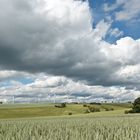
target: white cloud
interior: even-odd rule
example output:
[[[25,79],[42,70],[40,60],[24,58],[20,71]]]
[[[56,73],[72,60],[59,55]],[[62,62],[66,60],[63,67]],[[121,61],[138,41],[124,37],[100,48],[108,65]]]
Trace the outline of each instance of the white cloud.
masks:
[[[108,33],[110,36],[113,36],[117,38],[118,37],[120,37],[124,35],[123,31],[121,31],[117,28],[113,28],[115,29],[110,29]]]
[[[30,97],[41,95],[47,97],[49,93],[56,94],[61,94],[62,97],[64,91],[65,93],[62,99],[66,99],[66,92],[72,94],[79,95],[80,100],[84,100],[83,93],[85,93],[86,98],[89,100],[93,98],[108,99],[115,97],[121,100],[121,95],[123,95],[123,101],[128,95],[132,94],[131,99],[132,99],[137,95],[139,95],[139,91],[133,90],[138,86],[140,79],[139,75],[140,53],[140,40],[135,40],[131,37],[125,37],[117,40],[116,44],[110,44],[104,40],[110,29],[111,21],[107,21],[101,20],[94,29],[92,25],[90,9],[87,2],[68,0],[36,0],[28,2],[25,0],[20,1],[18,0],[2,0],[0,3],[0,65],[1,70],[0,74],[3,80],[9,78],[18,77],[28,76],[34,79],[32,83],[24,85],[17,82],[11,81],[9,87],[0,87],[0,91],[2,95],[13,95],[13,93],[17,96],[22,96],[18,98]],[[123,34],[117,28],[111,30],[111,34],[115,36]],[[126,89],[131,86],[132,86],[131,91]],[[121,86],[126,88],[121,90]],[[122,4],[124,1],[118,1]],[[19,71],[27,71],[23,73]],[[83,80],[86,84],[82,84]],[[131,75],[127,75],[131,72]],[[52,74],[51,78],[49,74]],[[113,89],[109,87],[115,87]]]
[[[33,77],[33,74],[30,74],[26,72],[22,72],[13,70],[0,70],[0,81],[6,80],[9,79],[16,78],[21,77],[19,78],[24,77],[28,77],[26,78],[31,77],[29,78]]]
[[[104,11],[108,12],[111,11],[116,10],[115,13],[116,20],[133,20],[137,19],[137,18],[140,14],[140,1],[138,0],[128,0],[130,1],[124,0],[117,0],[116,3],[112,4],[113,5],[104,4]],[[120,8],[122,10],[117,10]]]
[[[106,22],[103,20],[101,20],[96,26],[94,30],[93,29],[93,34],[94,40],[100,41],[104,39],[106,36],[111,25],[111,22],[110,21]]]
[[[113,87],[94,86],[90,86],[85,84],[81,82],[75,82],[70,79],[62,77],[48,76],[43,75],[39,78],[38,76],[37,78],[33,83],[26,85],[20,84],[16,84],[19,82],[13,81],[11,82],[11,86],[6,88],[0,87],[1,96],[0,97],[8,101],[8,102],[12,102],[13,100],[13,94],[16,102],[22,101],[26,102],[30,101],[35,103],[38,99],[39,101],[52,102],[57,101],[61,102],[68,101],[66,102],[79,101],[85,102],[100,101],[127,101],[132,100],[139,96],[140,96],[140,92],[139,91],[135,91],[135,89],[131,90],[124,87],[119,87],[111,86]],[[48,85],[46,84],[50,81],[52,84],[52,79],[56,79],[61,82],[65,83],[65,86],[64,84],[53,86]],[[36,81],[41,81],[39,82]]]
[[[57,76],[46,76],[42,75],[44,76],[39,77],[39,79],[36,79],[34,83],[30,84],[30,86],[35,87],[39,85],[40,87],[44,88],[48,87],[46,88],[53,87],[57,87],[63,85],[65,85],[67,82],[66,78]]]
[[[125,1],[123,6],[123,10],[118,12],[116,12],[116,19],[119,20],[127,20],[136,19],[140,14],[140,1],[138,0],[128,0],[130,1]]]

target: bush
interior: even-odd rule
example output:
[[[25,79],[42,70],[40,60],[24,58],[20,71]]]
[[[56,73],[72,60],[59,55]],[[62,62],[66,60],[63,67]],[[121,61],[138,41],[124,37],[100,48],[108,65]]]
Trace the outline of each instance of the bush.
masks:
[[[72,115],[72,112],[69,112],[68,115]]]
[[[66,107],[66,103],[61,103],[61,107],[63,108]]]
[[[86,103],[85,105],[84,103],[83,107],[87,107]]]
[[[88,108],[90,112],[100,112],[100,109],[99,108],[91,107],[92,106],[88,107]]]
[[[113,111],[115,109],[113,108],[105,108],[105,111]]]
[[[125,110],[124,113],[127,114],[129,113],[129,110]]]
[[[84,112],[86,113],[90,113],[90,110],[88,109]]]
[[[66,103],[62,103],[60,105],[56,105],[54,106],[58,108],[62,108],[66,107]]]
[[[105,111],[109,111],[109,108],[105,108]]]
[[[99,108],[95,108],[95,112],[100,112],[100,109]]]
[[[59,108],[63,108],[59,105],[55,105],[55,107]]]

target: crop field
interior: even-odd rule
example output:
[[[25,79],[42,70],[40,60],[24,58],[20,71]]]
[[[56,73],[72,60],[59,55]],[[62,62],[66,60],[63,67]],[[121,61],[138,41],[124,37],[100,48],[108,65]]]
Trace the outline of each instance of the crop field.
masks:
[[[73,117],[65,117],[47,118],[49,119],[43,118],[34,119],[12,120],[1,120],[0,123],[0,140],[139,140],[140,136],[140,116],[138,115],[133,116],[129,115],[124,115],[126,116],[102,117],[91,117],[86,116],[80,117],[81,116]]]
[[[36,117],[40,117],[45,116],[43,117],[50,116],[58,116],[69,115],[67,114],[72,113],[74,115],[81,114],[85,114],[87,107],[83,107],[83,104],[68,104],[67,107],[63,108],[57,108],[53,105],[55,104],[2,104],[4,105],[0,105],[0,119],[6,118],[4,119],[15,118],[23,118]],[[101,105],[90,105],[92,106],[100,109],[101,112],[99,113],[103,115],[104,113],[106,114],[110,114],[106,112],[104,112],[106,108],[112,108],[116,111],[110,113],[112,114],[116,113],[117,110],[124,113],[124,110],[130,108],[131,104],[103,104]]]
[[[31,104],[27,105],[0,105],[0,140],[139,140],[140,136],[140,115],[136,114],[124,114],[125,109],[130,109],[131,104],[110,104],[94,105],[90,105],[92,106],[100,108],[101,112],[88,113],[84,113],[87,107],[83,107],[83,104],[73,105],[75,104],[69,104],[64,108],[56,108],[53,103],[48,105],[44,104]],[[105,111],[106,108],[113,108],[114,110],[109,111]],[[71,115],[67,114],[71,111]]]

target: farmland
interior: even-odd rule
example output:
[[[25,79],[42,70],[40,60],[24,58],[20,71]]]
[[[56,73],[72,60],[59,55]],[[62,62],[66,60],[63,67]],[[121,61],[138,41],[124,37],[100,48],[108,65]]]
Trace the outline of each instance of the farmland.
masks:
[[[83,107],[83,104],[68,104],[67,107],[63,108],[57,108],[53,105],[55,104],[3,104],[5,105],[0,105],[0,119],[6,118],[4,119],[13,118],[23,118],[36,117],[40,117],[45,116],[43,117],[52,116],[60,116],[69,115],[67,114],[72,113],[74,115],[82,115],[86,113],[87,107]],[[116,113],[121,114],[119,113],[123,114],[126,109],[130,108],[131,104],[104,104],[100,105],[89,105],[98,108],[102,111],[98,113],[94,113],[94,115],[99,114],[109,114],[111,115],[115,113],[116,115]],[[108,109],[112,108],[115,110],[111,112],[113,113],[107,113],[105,110],[105,108],[109,108]]]
[[[82,116],[71,117],[45,118],[32,119],[10,120],[6,120],[0,121],[0,139],[3,140],[139,140],[140,134],[140,125],[139,120],[140,122],[140,116],[134,115],[136,116],[132,116],[126,115],[127,116],[111,117],[104,117]]]
[[[1,116],[0,123],[0,140],[139,140],[140,134],[140,115],[136,114],[124,114],[124,110],[129,109],[130,106],[127,104],[104,104],[100,106],[101,112],[97,112],[85,114],[84,112],[86,108],[82,104],[76,105],[69,105],[65,108],[55,108],[53,104],[46,105],[46,104],[33,104],[31,105],[4,105],[0,106],[0,118]],[[105,111],[104,108],[106,107],[112,107],[115,109],[112,111]],[[72,112],[72,115],[68,115],[68,112]],[[99,107],[98,104],[94,106]],[[7,116],[5,115],[7,111]]]

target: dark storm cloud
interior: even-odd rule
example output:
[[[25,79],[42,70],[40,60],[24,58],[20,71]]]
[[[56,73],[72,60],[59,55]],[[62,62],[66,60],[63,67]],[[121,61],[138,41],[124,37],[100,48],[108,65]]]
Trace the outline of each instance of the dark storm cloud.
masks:
[[[121,68],[132,64],[134,58],[138,53],[137,49],[139,46],[139,41],[136,41],[130,38],[119,40],[117,44],[113,46],[102,40],[105,36],[110,25],[103,21],[99,23],[95,29],[92,29],[91,20],[91,16],[89,8],[86,2],[82,3],[77,1],[73,2],[72,0],[65,1],[65,2],[58,0],[60,8],[52,2],[56,1],[44,1],[31,0],[30,2],[26,0],[0,0],[0,5],[0,69],[15,70],[25,71],[33,73],[38,73],[42,72],[47,73],[54,75],[61,75],[72,78],[75,80],[83,80],[90,84],[108,86],[117,85],[121,85],[126,86],[135,85],[135,80],[139,78],[133,79],[123,77],[125,74],[120,75],[117,73]],[[136,46],[133,55],[131,50],[127,48],[127,41],[130,46]],[[135,65],[139,64],[139,57],[136,58]],[[75,5],[73,3],[77,4],[76,11],[72,9]],[[126,46],[124,50],[121,50],[123,45]],[[124,71],[127,73],[130,71],[126,70]],[[63,2],[65,5],[61,5]],[[43,5],[46,5],[45,9]],[[75,12],[77,14],[75,17]],[[64,7],[67,6],[67,9]]]
[[[21,56],[22,53],[16,49],[12,48],[7,46],[1,42],[0,43],[0,63],[2,67],[4,67],[14,69],[15,68],[16,70],[17,66],[21,66],[22,65],[22,61],[20,60]]]

